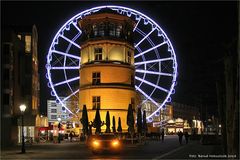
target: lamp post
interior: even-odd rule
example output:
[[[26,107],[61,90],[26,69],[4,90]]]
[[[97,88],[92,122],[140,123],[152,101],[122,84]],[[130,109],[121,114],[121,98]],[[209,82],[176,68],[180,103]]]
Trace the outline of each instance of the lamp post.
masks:
[[[24,134],[24,112],[26,109],[26,105],[25,104],[21,104],[23,105],[19,105],[21,106],[19,107],[22,114],[21,117],[22,115],[22,144],[21,153],[25,153],[25,147]]]

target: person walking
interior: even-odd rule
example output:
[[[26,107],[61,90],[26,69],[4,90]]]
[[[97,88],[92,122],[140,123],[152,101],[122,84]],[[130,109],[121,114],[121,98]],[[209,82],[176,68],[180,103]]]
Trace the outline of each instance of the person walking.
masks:
[[[180,146],[182,144],[182,140],[183,134],[180,130],[178,133]]]
[[[164,130],[163,128],[161,133],[162,139],[162,143],[164,140]]]
[[[186,144],[188,144],[188,140],[189,136],[188,132],[185,132],[184,137],[185,135],[185,140]]]
[[[73,134],[71,130],[69,137],[70,135],[70,142],[72,142]]]

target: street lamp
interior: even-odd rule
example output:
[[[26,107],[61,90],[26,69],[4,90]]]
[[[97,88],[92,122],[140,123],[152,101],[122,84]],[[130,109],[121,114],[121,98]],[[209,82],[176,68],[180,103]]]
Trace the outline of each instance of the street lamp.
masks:
[[[25,154],[25,147],[24,134],[24,112],[26,109],[26,105],[25,104],[21,104],[23,105],[19,105],[21,106],[19,107],[22,114],[22,150],[21,148],[23,154],[24,152]]]

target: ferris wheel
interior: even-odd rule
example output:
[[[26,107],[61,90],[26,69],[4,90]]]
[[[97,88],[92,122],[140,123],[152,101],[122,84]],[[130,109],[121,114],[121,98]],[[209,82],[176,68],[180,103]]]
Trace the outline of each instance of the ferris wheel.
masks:
[[[147,16],[140,12],[126,7],[118,6],[100,6],[86,10],[76,15],[67,21],[58,31],[53,39],[47,55],[47,62],[46,66],[47,72],[46,76],[49,81],[48,85],[52,90],[51,95],[56,97],[56,101],[62,105],[69,113],[75,115],[79,110],[72,111],[67,107],[65,102],[71,98],[74,97],[78,99],[79,87],[79,78],[80,80],[79,72],[81,59],[80,54],[81,46],[79,45],[82,32],[78,25],[78,21],[87,16],[107,8],[117,12],[122,15],[128,16],[134,20],[136,24],[133,30],[134,34],[134,42],[135,52],[134,56],[135,66],[135,88],[145,99],[142,104],[149,100],[158,107],[156,110],[147,116],[147,121],[152,122],[154,116],[159,116],[160,109],[164,107],[167,102],[171,102],[171,94],[175,93],[174,85],[176,85],[177,69],[177,63],[174,49],[167,35],[157,23]],[[161,103],[157,102],[156,99],[161,99]]]

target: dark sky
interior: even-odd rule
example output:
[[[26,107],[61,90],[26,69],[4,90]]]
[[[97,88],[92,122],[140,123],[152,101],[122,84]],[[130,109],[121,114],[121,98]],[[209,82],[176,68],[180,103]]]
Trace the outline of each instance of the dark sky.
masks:
[[[177,79],[178,83],[176,87],[176,93],[172,97],[173,101],[194,105],[200,102],[207,107],[210,114],[216,114],[216,80],[223,72],[222,63],[222,59],[226,51],[224,48],[225,44],[231,44],[238,35],[237,30],[238,29],[237,2],[157,2],[159,1],[147,2],[78,2],[41,2],[1,2],[1,21],[2,25],[29,25],[36,24],[39,36],[39,45],[38,50],[40,65],[39,64],[41,87],[41,111],[46,113],[46,99],[50,97],[50,90],[47,86],[47,80],[45,77],[46,71],[45,66],[48,49],[54,36],[61,26],[70,18],[84,10],[93,7],[104,4],[112,4],[125,6],[140,11],[155,20],[166,33],[174,46],[177,57],[179,75]]]

